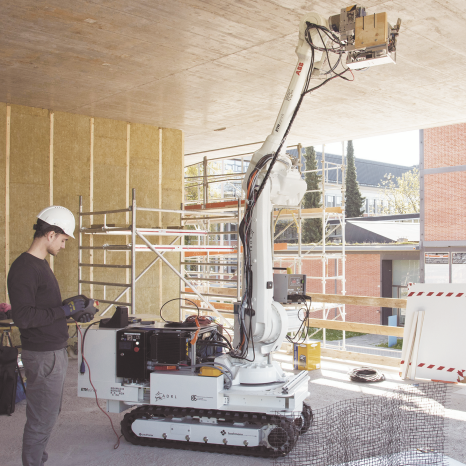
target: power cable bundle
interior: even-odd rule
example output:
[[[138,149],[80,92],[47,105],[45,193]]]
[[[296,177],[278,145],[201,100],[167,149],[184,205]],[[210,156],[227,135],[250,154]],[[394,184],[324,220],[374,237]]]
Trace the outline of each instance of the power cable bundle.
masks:
[[[351,381],[358,382],[366,383],[379,382],[385,380],[385,376],[380,372],[374,369],[367,367],[363,367],[359,368],[356,368],[348,372]]]
[[[304,295],[299,296],[304,300],[304,308],[301,308],[298,312],[298,318],[300,311],[304,311],[304,315],[301,320],[301,324],[294,338],[291,338],[288,334],[286,337],[287,341],[292,344],[297,343],[304,342],[308,336],[310,327],[309,324],[309,315],[311,311],[310,305],[311,301],[311,297]],[[309,301],[309,306],[307,303],[307,298]]]

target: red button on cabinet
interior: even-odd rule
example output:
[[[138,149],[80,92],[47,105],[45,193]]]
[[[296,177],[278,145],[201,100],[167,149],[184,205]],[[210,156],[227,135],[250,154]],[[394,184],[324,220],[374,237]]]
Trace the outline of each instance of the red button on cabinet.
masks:
[[[139,352],[140,348],[139,347],[135,347],[134,350],[135,352]]]

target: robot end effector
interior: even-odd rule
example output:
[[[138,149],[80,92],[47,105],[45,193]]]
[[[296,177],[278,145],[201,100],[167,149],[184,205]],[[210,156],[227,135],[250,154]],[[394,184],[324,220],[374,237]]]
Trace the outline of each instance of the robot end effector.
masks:
[[[347,53],[346,65],[352,69],[361,69],[377,65],[389,63],[396,63],[396,44],[401,24],[401,19],[398,19],[396,24],[393,28],[387,21],[387,12],[375,13],[371,15],[367,15],[365,7],[358,5],[354,5],[342,9],[339,15],[334,15],[329,18],[329,29],[340,36],[340,41],[344,44],[344,48]]]
[[[248,168],[243,184],[243,190],[247,192],[249,175],[261,159],[268,154],[275,154],[281,158],[283,163],[287,160],[285,140],[298,106],[298,99],[311,91],[307,88],[309,81],[304,84],[306,75],[310,78],[316,78],[320,76],[325,63],[329,61],[329,52],[339,55],[338,61],[333,65],[329,65],[331,69],[323,74],[327,75],[330,73],[337,74],[335,69],[342,60],[342,56],[346,53],[346,69],[360,70],[377,65],[396,62],[396,45],[401,23],[399,18],[394,28],[387,21],[387,12],[367,15],[365,8],[359,5],[354,5],[342,9],[339,15],[331,16],[328,20],[317,13],[309,13],[302,18],[300,24],[298,45],[296,51],[298,62],[271,134],[266,139],[261,148],[254,153]],[[324,83],[333,78],[332,74]]]

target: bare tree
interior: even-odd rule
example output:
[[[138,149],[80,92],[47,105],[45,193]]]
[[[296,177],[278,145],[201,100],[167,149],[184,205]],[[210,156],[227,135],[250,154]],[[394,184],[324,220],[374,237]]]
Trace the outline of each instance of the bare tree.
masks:
[[[395,214],[418,213],[420,210],[420,185],[419,170],[415,168],[410,171],[406,172],[400,177],[395,178],[395,176],[391,174],[387,174],[384,176],[385,180],[378,186],[383,187],[385,199],[388,205],[384,206],[383,211],[384,214]]]

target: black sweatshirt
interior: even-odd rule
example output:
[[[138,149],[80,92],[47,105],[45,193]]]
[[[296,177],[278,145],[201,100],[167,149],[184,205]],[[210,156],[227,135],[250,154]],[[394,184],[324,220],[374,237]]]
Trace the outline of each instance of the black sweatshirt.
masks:
[[[13,263],[8,274],[8,286],[9,296],[12,308],[12,318],[15,324],[20,329],[22,348],[33,351],[52,351],[65,348],[69,337],[65,314],[61,307],[62,301],[58,283],[47,261],[25,252],[18,257]]]

